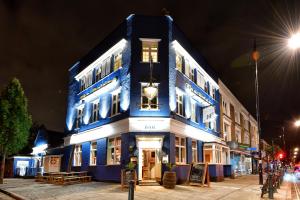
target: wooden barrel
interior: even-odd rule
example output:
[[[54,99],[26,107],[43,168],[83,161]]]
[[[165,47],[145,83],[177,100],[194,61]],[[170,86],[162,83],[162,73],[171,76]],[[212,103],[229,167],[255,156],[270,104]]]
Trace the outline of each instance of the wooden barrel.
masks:
[[[163,181],[163,186],[166,188],[171,189],[175,188],[176,182],[176,172],[164,172]]]

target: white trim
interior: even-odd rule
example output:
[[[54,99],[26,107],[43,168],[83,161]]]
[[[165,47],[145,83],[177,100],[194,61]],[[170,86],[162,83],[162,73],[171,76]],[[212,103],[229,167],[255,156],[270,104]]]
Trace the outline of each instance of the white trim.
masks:
[[[140,41],[145,42],[160,42],[161,40],[162,39],[152,38],[139,38]]]
[[[124,38],[122,39],[108,50],[97,59],[89,65],[83,70],[78,74],[75,77],[76,80],[78,81],[82,76],[86,75],[89,71],[94,69],[100,63],[116,51],[125,47],[127,41]]]

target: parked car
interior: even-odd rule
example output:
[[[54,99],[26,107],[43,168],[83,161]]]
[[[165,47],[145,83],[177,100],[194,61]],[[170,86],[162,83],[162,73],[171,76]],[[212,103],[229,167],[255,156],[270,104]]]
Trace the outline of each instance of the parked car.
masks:
[[[294,174],[297,179],[300,179],[300,165],[298,165],[294,167]]]

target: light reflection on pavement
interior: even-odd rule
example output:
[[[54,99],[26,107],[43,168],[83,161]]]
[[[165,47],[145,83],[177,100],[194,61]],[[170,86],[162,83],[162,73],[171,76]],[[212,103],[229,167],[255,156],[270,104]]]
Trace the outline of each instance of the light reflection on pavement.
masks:
[[[296,200],[300,200],[300,179],[297,179],[293,173],[286,173],[284,176],[284,181],[292,183],[292,189],[291,187],[292,191],[292,199]]]

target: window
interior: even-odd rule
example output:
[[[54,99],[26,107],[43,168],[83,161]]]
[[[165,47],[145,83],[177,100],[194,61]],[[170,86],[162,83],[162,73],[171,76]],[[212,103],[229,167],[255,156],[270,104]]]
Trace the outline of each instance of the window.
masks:
[[[101,78],[101,67],[97,67],[99,68],[96,68],[95,73],[95,82],[99,81]]]
[[[249,134],[245,132],[244,135],[244,144],[249,144]]]
[[[78,129],[81,124],[83,120],[83,108],[78,108],[77,111],[76,125],[76,129],[77,127]]]
[[[108,140],[107,155],[107,164],[110,165],[116,164],[120,164],[121,156],[121,137],[117,137],[113,138],[109,138]]]
[[[176,113],[179,115],[183,116],[183,96],[182,94],[178,94],[176,91]]]
[[[85,78],[86,77],[82,77],[80,80],[80,91],[83,91],[85,88],[85,83],[86,85],[85,80],[86,82]]]
[[[209,93],[209,85],[208,81],[206,81],[204,87],[205,92],[208,93]]]
[[[86,87],[87,88],[93,84],[93,72],[91,71],[87,74]]]
[[[111,57],[107,57],[109,58],[106,58],[103,62],[101,66],[101,78],[103,78],[109,74],[110,74],[111,70]]]
[[[239,112],[236,111],[235,114],[235,122],[239,124],[240,124],[240,116]]]
[[[205,82],[203,74],[201,74],[198,70],[197,72],[197,85],[200,86],[203,90],[205,86]]]
[[[197,163],[198,161],[197,146],[197,141],[196,140],[192,140],[192,161],[193,163]]]
[[[194,83],[195,81],[195,76],[194,72],[195,70],[191,67],[190,68],[189,73],[189,77]]]
[[[176,155],[176,164],[185,164],[186,162],[186,139],[184,138],[179,137],[175,137],[175,141]]]
[[[144,88],[148,86],[148,84],[144,84],[144,82],[141,86],[141,109],[144,110],[157,110],[159,108],[158,105],[158,95],[157,95],[151,100],[146,97],[144,92]],[[158,87],[158,84],[153,84],[157,87]]]
[[[81,144],[77,144],[79,145],[75,145],[73,160],[73,166],[81,166],[82,160],[82,148]]]
[[[197,122],[196,115],[196,103],[195,102],[191,102],[191,121],[196,122]]]
[[[114,58],[114,69],[113,70],[115,71],[119,69],[122,65],[122,52],[120,52],[116,54]]]
[[[150,62],[150,57],[152,58],[152,62],[158,62],[158,42],[156,41],[152,41],[148,40],[146,41],[142,41],[142,62]]]
[[[216,89],[212,87],[211,88],[211,95],[213,99],[216,99]]]
[[[90,165],[96,165],[97,155],[97,142],[91,142],[90,147]]]
[[[176,53],[176,69],[181,72],[182,72],[182,64],[183,58],[180,54]]]
[[[95,122],[99,120],[99,102],[95,102],[94,104],[93,102],[92,113],[92,120],[90,121]]]
[[[120,94],[119,92],[115,94],[112,94],[112,105],[111,116],[114,116],[120,113]]]
[[[230,141],[230,125],[228,125],[228,124],[224,122],[224,127],[223,125],[224,128],[224,130],[223,133],[224,131],[223,138],[225,141]]]
[[[236,141],[239,143],[243,142],[241,140],[241,134],[240,130],[236,130],[235,134],[236,138]]]
[[[185,75],[190,78],[190,65],[188,61],[186,59],[185,61]]]

